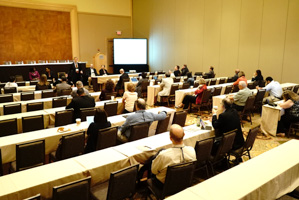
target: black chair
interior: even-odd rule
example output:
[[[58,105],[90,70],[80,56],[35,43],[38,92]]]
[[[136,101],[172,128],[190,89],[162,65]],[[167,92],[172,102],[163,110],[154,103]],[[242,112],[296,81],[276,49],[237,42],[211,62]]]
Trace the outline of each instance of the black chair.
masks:
[[[179,112],[175,112],[174,115],[172,124],[177,124],[181,126],[182,127],[186,126],[185,125],[186,120],[187,116],[187,112],[185,111],[177,111]]]
[[[20,82],[24,81],[23,75],[15,75],[15,78],[16,82]]]
[[[195,162],[185,162],[187,163],[182,163],[170,166],[167,167],[167,172],[165,180],[165,182],[162,188],[157,184],[156,185],[155,179],[148,179],[147,182],[148,188],[151,193],[157,198],[155,199],[163,199],[168,196],[179,192],[191,186],[195,167]]]
[[[232,92],[233,85],[229,85],[227,86],[226,87],[224,93],[224,94],[228,94]]]
[[[2,156],[2,152],[0,148],[0,176],[4,175],[3,174],[3,169]]]
[[[141,98],[146,98],[147,96],[147,89],[150,84],[150,81],[148,80],[146,81],[142,81],[141,86]]]
[[[56,97],[58,98],[53,98],[52,101],[52,108],[63,107],[67,105],[67,97]]]
[[[30,81],[30,85],[38,85],[36,84],[40,81],[37,80],[35,81]]]
[[[78,132],[71,134],[62,136],[61,141],[56,151],[50,153],[50,161],[57,161],[73,157],[78,156],[84,153],[85,137],[85,133],[83,132]]]
[[[39,194],[36,195],[25,199],[23,200],[40,200],[41,199],[41,195]]]
[[[297,94],[298,93],[299,85],[297,85],[293,87],[293,92]]]
[[[233,77],[228,77],[227,79],[227,83],[235,82],[233,80]]]
[[[242,122],[243,117],[248,117],[250,118],[251,126],[252,124],[252,120],[251,116],[254,108],[255,96],[253,95],[251,96],[249,96],[246,102],[243,110],[240,114],[240,118],[242,126],[243,126],[243,120]]]
[[[73,109],[66,109],[68,110],[61,111],[57,111],[55,114],[55,127],[57,127],[67,125],[73,123],[73,119],[74,111]]]
[[[170,115],[168,114],[164,120],[162,120],[158,121],[157,127],[156,130],[155,135],[166,132],[168,129],[170,119]]]
[[[220,78],[219,83],[220,84],[224,84],[226,80],[226,78]]]
[[[46,98],[55,97],[56,95],[57,94],[53,91],[55,90],[42,90],[42,98]]]
[[[0,89],[4,88],[6,84],[7,83],[0,83]]]
[[[203,72],[195,72],[194,75],[197,76],[202,76]]]
[[[232,93],[235,93],[239,91],[239,89],[238,85],[234,85],[232,89]]]
[[[40,140],[36,141],[22,144],[17,144],[16,147],[16,161],[12,162],[11,165],[11,172],[19,171],[27,169],[34,167],[40,166],[45,164],[45,140]]]
[[[20,113],[22,112],[21,107],[21,103],[16,103],[18,104],[14,104],[4,105],[3,107],[4,115],[6,115]]]
[[[186,89],[190,88],[190,84],[188,83],[183,83],[182,89]]]
[[[266,91],[265,89],[259,89],[257,92],[256,97],[255,95],[254,110],[255,110],[259,111],[260,113],[263,105],[263,99],[265,95]]]
[[[213,92],[212,96],[217,96],[221,94],[222,88],[223,87],[215,87]]]
[[[37,102],[35,103],[29,103],[26,105],[27,109],[27,112],[41,110],[45,109],[44,108],[44,102]]]
[[[235,160],[236,162],[234,163],[238,163],[239,159],[243,156],[248,156],[249,159],[251,159],[251,157],[250,152],[252,148],[255,141],[255,140],[260,128],[258,125],[256,128],[250,129],[245,142],[243,146],[239,149],[231,151],[231,153],[230,154],[234,156],[236,158]]]
[[[132,198],[135,193],[136,189],[136,184],[138,172],[138,169],[139,165],[134,165],[132,166],[131,166],[115,172],[112,172],[110,176],[110,180],[105,182],[101,184],[94,185],[91,189],[91,194],[94,200],[99,200],[105,199],[110,200]]]
[[[105,98],[102,100],[111,100],[111,97],[114,96],[114,99],[117,95],[117,92],[110,92],[112,93],[107,93],[105,94]]]
[[[129,136],[128,141],[133,141],[148,137],[149,128],[150,126],[149,122],[145,122],[137,124],[131,126],[130,129],[130,138]]]
[[[288,195],[297,199],[299,199],[299,187],[298,187],[290,193],[288,193]]]
[[[113,101],[109,102],[105,102],[104,105],[104,109],[106,112],[108,117],[111,116],[117,115],[118,105],[118,101]]]
[[[247,87],[250,89],[255,89],[256,86],[255,86],[254,82],[251,82],[247,84]]]
[[[21,101],[24,101],[31,100],[35,99],[34,92],[22,92],[21,95]]]
[[[193,107],[197,108],[200,114],[202,110],[202,108],[207,108],[209,111],[211,108],[212,103],[211,100],[211,89],[208,89],[204,91],[202,96],[202,100],[201,100],[200,104],[195,104],[197,103],[193,104],[195,103],[190,104],[190,114],[191,112]]]
[[[162,100],[162,99],[166,99],[169,107],[170,105],[170,100],[175,98],[175,91],[179,89],[179,85],[177,84],[172,84],[170,91],[170,92],[169,96],[161,96],[161,102]]]
[[[181,79],[180,77],[174,77],[173,80],[174,83],[179,83]]]
[[[81,179],[82,180],[75,181],[58,186],[53,187],[53,195],[52,200],[90,200],[90,186],[91,178],[89,175],[89,177]]]
[[[216,85],[217,79],[214,79],[214,78],[210,80],[210,85],[209,83],[210,86],[215,85]]]
[[[117,137],[118,127],[108,127],[110,128],[102,129],[101,129],[98,131],[97,142],[96,150],[99,150],[115,146],[117,142]]]
[[[197,88],[199,86],[199,82],[197,81],[195,82],[194,83],[194,88]]]
[[[234,130],[223,134],[220,144],[215,155],[211,156],[211,158],[209,162],[212,170],[213,175],[215,175],[214,167],[213,166],[218,163],[226,159],[227,168],[231,167],[230,166],[228,160],[229,160],[228,158],[233,145],[236,134],[236,130]]]
[[[39,130],[44,129],[44,117],[43,115],[39,115],[37,116],[23,117],[22,120],[22,128],[23,132],[27,132]]]
[[[195,171],[197,171],[203,168],[205,168],[208,179],[209,177],[209,173],[208,168],[209,160],[211,156],[212,149],[214,142],[214,138],[209,138],[204,140],[198,141],[197,141],[195,145],[196,159],[197,157],[196,167]]]
[[[16,82],[18,86],[25,86],[26,84],[26,82],[24,81],[20,81],[22,82]]]
[[[296,137],[298,130],[299,132],[299,122],[293,122],[292,124],[291,122],[289,129],[286,134],[287,134],[288,139],[292,133],[294,133]]]
[[[17,122],[17,118],[13,118],[15,119],[1,120],[0,123],[0,137],[8,136],[10,135],[17,134],[18,132]]]
[[[61,91],[61,95],[59,96],[67,95],[71,95],[72,91],[72,89],[62,89]]]
[[[87,116],[94,116],[95,114],[96,108],[81,108],[80,111],[81,120],[82,122],[87,120]]]
[[[4,87],[4,94],[16,93],[17,92],[17,88],[15,87]]]

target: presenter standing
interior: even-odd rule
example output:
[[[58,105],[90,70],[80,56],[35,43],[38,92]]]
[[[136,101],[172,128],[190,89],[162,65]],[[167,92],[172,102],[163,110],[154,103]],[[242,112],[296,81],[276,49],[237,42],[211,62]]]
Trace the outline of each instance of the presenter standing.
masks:
[[[72,64],[68,74],[69,77],[67,78],[70,80],[74,83],[76,83],[78,81],[82,81],[82,76],[83,72],[81,67],[78,62],[78,58],[76,57],[74,57],[73,64]]]

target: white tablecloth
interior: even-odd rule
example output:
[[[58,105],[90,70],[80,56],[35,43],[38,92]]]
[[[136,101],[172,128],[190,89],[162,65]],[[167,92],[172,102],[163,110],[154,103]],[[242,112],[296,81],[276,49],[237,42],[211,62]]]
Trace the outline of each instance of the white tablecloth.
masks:
[[[92,78],[97,78],[97,82],[100,84],[104,84],[106,83],[108,79],[116,79],[118,80],[120,76],[120,74],[116,74],[112,75],[100,76],[95,76]],[[138,77],[139,73],[130,73],[128,74],[130,78],[133,77]]]

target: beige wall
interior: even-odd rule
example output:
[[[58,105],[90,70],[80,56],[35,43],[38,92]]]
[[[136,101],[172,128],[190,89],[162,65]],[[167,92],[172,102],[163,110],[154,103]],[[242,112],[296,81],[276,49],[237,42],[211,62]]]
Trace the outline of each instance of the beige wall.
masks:
[[[181,65],[186,63],[193,72],[200,71],[207,71],[210,65],[214,65],[217,76],[232,76],[235,68],[239,68],[245,72],[248,78],[252,76],[253,72],[257,69],[261,69],[264,76],[271,76],[278,81],[287,82],[299,82],[297,76],[299,73],[299,61],[298,57],[299,47],[299,0],[293,0],[187,0],[183,1],[177,0],[133,0],[133,23],[134,27],[133,32],[134,37],[149,38],[149,64],[152,71],[161,69],[168,70],[177,64]]]

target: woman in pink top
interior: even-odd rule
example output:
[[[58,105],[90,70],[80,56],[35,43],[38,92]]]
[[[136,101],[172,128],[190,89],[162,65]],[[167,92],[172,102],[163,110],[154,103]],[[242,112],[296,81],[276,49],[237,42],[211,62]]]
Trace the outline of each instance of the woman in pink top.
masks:
[[[238,76],[239,78],[233,83],[234,87],[236,85],[237,86],[238,85],[240,81],[244,81],[246,84],[247,86],[247,79],[245,77],[245,73],[242,71],[241,70],[238,74]]]
[[[30,69],[29,76],[30,81],[39,80],[40,79],[40,75],[38,71],[37,71],[35,67],[34,67]]]

